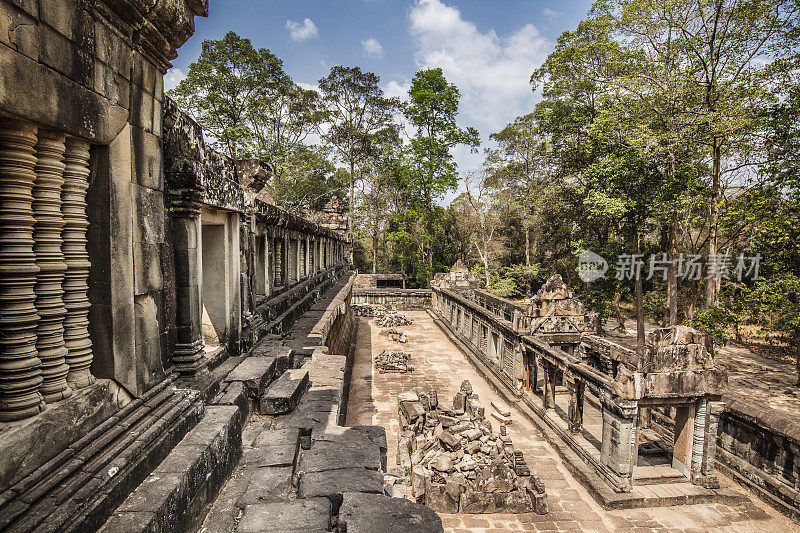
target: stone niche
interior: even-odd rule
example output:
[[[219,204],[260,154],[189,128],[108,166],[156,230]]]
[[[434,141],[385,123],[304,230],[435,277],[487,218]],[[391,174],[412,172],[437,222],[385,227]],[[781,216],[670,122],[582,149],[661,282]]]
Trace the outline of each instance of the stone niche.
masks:
[[[401,430],[398,441],[398,462],[406,479],[410,478],[412,499],[427,506],[440,513],[450,514],[513,513],[528,513],[547,514],[548,508],[545,487],[537,475],[531,473],[521,452],[516,451],[502,424],[499,431],[493,431],[491,422],[485,418],[485,409],[466,379],[453,399],[452,408],[439,403],[436,390],[419,387],[400,394],[398,398]]]

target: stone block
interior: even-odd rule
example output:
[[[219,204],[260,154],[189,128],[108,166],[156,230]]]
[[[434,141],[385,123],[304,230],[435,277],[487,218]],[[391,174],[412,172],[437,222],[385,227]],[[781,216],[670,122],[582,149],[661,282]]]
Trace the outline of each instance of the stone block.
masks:
[[[330,525],[331,503],[327,498],[311,498],[287,502],[278,502],[247,505],[237,528],[237,533],[293,532],[298,531],[328,530]]]
[[[137,218],[138,223],[134,227],[134,241],[159,244],[165,242],[165,208],[163,192],[141,184],[134,187]],[[147,156],[138,154],[134,159],[135,170],[139,173],[139,167],[149,167],[160,162],[160,157],[149,151],[152,147],[148,147]],[[139,136],[143,137],[150,135],[138,128],[132,128],[132,138]],[[154,156],[154,160],[149,162],[148,156]],[[155,172],[160,173],[160,170],[152,166]]]
[[[21,54],[35,61],[38,61],[39,55],[39,43],[38,26],[34,18],[23,10],[7,3],[0,3],[0,43],[4,44]]]
[[[72,0],[48,0],[44,2],[40,2],[39,18],[69,40],[73,40],[76,15],[80,5]]]
[[[222,381],[227,383],[234,382],[240,382],[244,385],[247,395],[252,399],[258,400],[269,382],[272,378],[276,362],[275,357],[257,356],[250,356],[242,360]]]
[[[134,295],[142,295],[154,291],[160,291],[163,287],[163,273],[161,265],[161,253],[162,245],[153,243],[141,242],[134,242],[133,249],[134,262],[133,266],[134,280]]]
[[[262,414],[276,415],[290,413],[297,405],[301,397],[307,388],[309,381],[309,374],[307,370],[301,369],[288,369],[271,384],[267,388],[260,400],[259,412]]]
[[[238,502],[240,506],[262,503],[269,503],[285,501],[289,501],[289,496],[292,486],[293,467],[289,466],[256,467],[247,489]]]
[[[38,25],[39,51],[39,61],[60,73],[71,80],[77,80],[75,58],[78,56],[75,44],[63,35],[45,25]]]
[[[459,392],[454,396],[453,401],[453,410],[456,415],[464,414],[466,410],[466,404],[467,396],[463,392]]]
[[[347,468],[349,469],[329,470],[321,472],[303,473],[299,479],[299,489],[298,494],[300,498],[310,498],[322,496],[338,499],[341,494],[348,492],[366,492],[382,494],[383,490],[383,472],[361,468]]]
[[[456,482],[449,482],[445,484],[439,483],[430,483],[427,488],[425,496],[425,505],[429,507],[434,511],[438,513],[455,514],[459,512],[459,507],[460,497],[463,490],[461,486]]]
[[[150,195],[154,195],[154,198],[139,198],[147,201],[144,205],[145,210],[159,212],[163,221],[164,204],[162,194],[153,194],[152,190],[159,191],[163,189],[163,169],[161,140],[155,135],[140,128],[131,128],[134,158],[133,159],[133,171],[137,183],[146,189]],[[163,228],[158,234],[163,238]],[[160,198],[160,205],[155,201]]]
[[[114,73],[129,82],[131,77],[131,48],[126,40],[119,38],[118,34],[108,26],[104,20],[96,18],[94,31],[95,33],[95,55],[98,60],[103,63]]]
[[[362,468],[373,470],[382,471],[382,462],[380,450],[374,445],[346,444],[334,442],[317,441],[312,443],[310,450],[303,451],[299,465],[299,471],[305,473],[320,472],[339,469]]]
[[[414,503],[404,498],[390,498],[379,494],[346,493],[343,497],[339,513],[339,524],[349,533],[395,532],[434,533],[440,533],[444,531],[441,519],[436,513],[426,506]]]
[[[140,127],[149,132],[153,132],[153,120],[154,98],[151,94],[136,87],[131,87],[131,96],[129,121],[132,126]]]
[[[101,62],[95,62],[93,86],[96,92],[100,93],[115,105],[127,109],[130,102],[130,82],[123,76],[119,73],[114,71],[107,65]]]

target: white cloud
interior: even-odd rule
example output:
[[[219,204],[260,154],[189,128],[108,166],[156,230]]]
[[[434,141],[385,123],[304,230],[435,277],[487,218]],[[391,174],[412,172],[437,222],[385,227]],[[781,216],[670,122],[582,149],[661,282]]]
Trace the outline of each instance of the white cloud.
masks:
[[[391,81],[383,87],[384,95],[388,98],[397,97],[401,99],[406,99],[410,88],[410,82],[408,81],[401,83],[394,81]]]
[[[552,46],[533,24],[526,24],[508,35],[498,36],[493,29],[482,33],[474,23],[463,19],[459,10],[438,0],[419,0],[409,12],[410,30],[415,46],[415,61],[420,68],[441,67],[448,81],[456,84],[461,93],[461,122],[479,127],[485,139],[488,133],[497,131],[518,116],[533,111],[534,96],[529,83],[531,73],[543,62]]]
[[[164,90],[165,92],[174,88],[184,79],[186,78],[186,74],[179,68],[173,67],[168,70],[163,79],[164,83]]]
[[[384,53],[384,49],[378,40],[374,38],[370,38],[361,42],[363,51],[370,57],[379,59],[383,57]]]
[[[548,8],[543,8],[542,12],[545,16],[552,17],[560,17],[564,15],[564,13],[562,12],[555,11]]]
[[[315,24],[310,18],[305,18],[302,24],[288,19],[285,27],[289,30],[291,39],[295,41],[305,41],[317,36],[318,32],[317,26]]]

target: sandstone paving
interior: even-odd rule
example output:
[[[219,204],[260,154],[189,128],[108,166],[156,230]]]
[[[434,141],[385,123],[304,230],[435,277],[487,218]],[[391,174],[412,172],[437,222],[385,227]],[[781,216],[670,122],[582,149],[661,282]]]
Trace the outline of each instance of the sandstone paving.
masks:
[[[800,532],[800,526],[767,505],[724,475],[720,475],[722,484],[746,496],[747,500],[737,504],[710,503],[644,509],[604,510],[572,475],[554,448],[547,442],[533,423],[525,418],[513,407],[509,407],[513,421],[507,430],[516,447],[523,452],[531,470],[540,476],[547,490],[550,512],[546,515],[527,514],[457,515],[441,515],[446,531],[567,531],[706,532]],[[411,352],[415,365],[414,372],[405,374],[381,374],[372,368],[373,356],[385,349],[391,349],[393,342],[381,334],[368,318],[360,318],[355,359],[347,412],[347,425],[377,424],[384,427],[387,433],[389,469],[396,467],[396,446],[400,425],[397,413],[397,396],[404,391],[420,386],[437,388],[440,398],[451,398],[457,393],[463,380],[468,379],[485,405],[504,401],[438,328],[427,313],[409,311],[404,313],[413,323],[402,328],[409,340],[402,349]]]

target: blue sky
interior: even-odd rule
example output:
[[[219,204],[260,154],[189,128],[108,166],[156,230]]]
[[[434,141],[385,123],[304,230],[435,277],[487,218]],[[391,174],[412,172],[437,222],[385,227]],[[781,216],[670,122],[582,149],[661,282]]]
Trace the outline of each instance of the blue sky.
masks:
[[[545,59],[561,31],[575,28],[590,6],[590,0],[406,0],[296,0],[291,2],[272,0],[210,0],[208,19],[195,18],[196,30],[192,38],[179,49],[179,56],[165,79],[165,88],[175,86],[199,54],[203,39],[220,39],[230,29],[250,39],[257,48],[267,48],[284,61],[284,69],[299,83],[311,87],[335,65],[355,65],[379,75],[385,92],[391,96],[404,96],[414,72],[423,67],[442,67],[448,80],[457,84],[462,94],[460,123],[478,128],[483,140],[519,115],[529,112],[537,101],[528,84],[529,75]],[[461,149],[454,153],[462,173],[479,166],[482,157]]]

